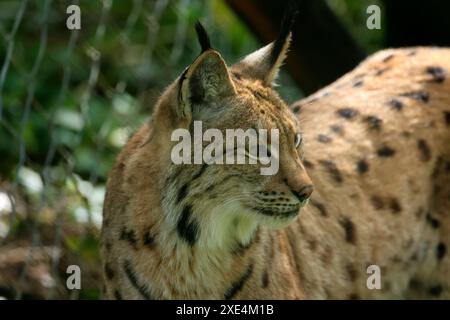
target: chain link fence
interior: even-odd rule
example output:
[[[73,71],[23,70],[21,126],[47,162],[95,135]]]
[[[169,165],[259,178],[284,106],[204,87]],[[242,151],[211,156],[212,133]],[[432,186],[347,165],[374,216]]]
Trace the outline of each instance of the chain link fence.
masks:
[[[195,57],[199,51],[192,26],[198,18],[210,29],[213,43],[231,63],[259,46],[257,42],[222,1],[172,0],[95,1],[30,0],[0,1],[0,297],[8,299],[99,298],[101,288],[98,243],[102,217],[102,205],[108,171],[111,167],[118,152],[132,133],[150,117],[153,105],[162,91]],[[74,4],[81,8],[81,30],[70,30],[66,27],[67,7]],[[66,286],[68,265],[78,265],[81,270],[81,290],[68,290]],[[296,90],[284,74],[282,80],[288,90]]]

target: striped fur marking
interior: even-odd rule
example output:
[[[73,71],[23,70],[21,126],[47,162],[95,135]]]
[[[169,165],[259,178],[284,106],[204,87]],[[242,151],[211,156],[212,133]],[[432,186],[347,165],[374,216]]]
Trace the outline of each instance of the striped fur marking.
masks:
[[[149,292],[149,291],[146,285],[139,282],[137,278],[136,274],[132,266],[130,261],[126,260],[125,262],[124,260],[123,266],[125,273],[133,287],[146,299],[149,300],[154,300],[154,299]]]
[[[224,297],[227,300],[233,299],[233,298],[237,293],[241,291],[245,284],[251,276],[253,272],[253,264],[250,264],[246,270],[238,280],[234,282],[230,288],[225,292]]]

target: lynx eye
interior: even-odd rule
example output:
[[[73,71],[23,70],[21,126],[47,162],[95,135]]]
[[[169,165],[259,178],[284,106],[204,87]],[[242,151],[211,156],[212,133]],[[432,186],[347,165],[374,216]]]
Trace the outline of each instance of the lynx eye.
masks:
[[[300,133],[296,133],[294,143],[296,148],[298,148],[302,142],[302,137]]]

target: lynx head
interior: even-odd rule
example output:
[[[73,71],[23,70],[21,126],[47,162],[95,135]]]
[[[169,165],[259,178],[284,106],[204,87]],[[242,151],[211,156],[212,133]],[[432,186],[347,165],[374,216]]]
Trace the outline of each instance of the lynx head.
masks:
[[[273,83],[285,58],[291,38],[291,19],[285,19],[279,36],[275,41],[252,53],[229,68],[220,53],[212,48],[206,32],[198,22],[196,28],[202,52],[169,88],[161,98],[154,117],[153,139],[157,141],[163,161],[169,163],[162,189],[162,205],[181,238],[191,245],[201,242],[210,244],[228,237],[232,231],[245,243],[249,235],[259,224],[274,226],[284,226],[298,215],[300,209],[307,201],[313,188],[302,162],[302,137],[297,119],[273,88]],[[171,139],[175,129],[184,129],[195,139],[195,125],[201,122],[202,130],[214,129],[216,134],[223,134],[223,140],[219,141],[206,134],[200,144],[204,148],[214,142],[222,147],[225,153],[229,152],[225,144],[230,129],[254,130],[259,138],[262,129],[267,129],[267,145],[271,147],[274,142],[270,132],[279,132],[277,155],[280,166],[273,175],[262,175],[260,169],[265,166],[260,162],[253,164],[208,163],[174,164],[170,155],[179,142]],[[195,141],[190,141],[192,147],[187,158],[194,161]],[[250,138],[244,143],[247,156]]]

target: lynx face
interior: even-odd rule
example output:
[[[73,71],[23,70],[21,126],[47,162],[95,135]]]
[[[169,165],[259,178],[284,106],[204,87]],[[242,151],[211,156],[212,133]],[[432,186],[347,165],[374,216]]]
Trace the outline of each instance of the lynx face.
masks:
[[[185,128],[194,136],[194,122],[201,122],[203,130],[215,129],[227,136],[229,130],[253,130],[259,133],[266,130],[267,134],[267,148],[273,151],[271,138],[274,131],[278,133],[276,154],[269,153],[269,157],[276,157],[278,167],[273,175],[261,175],[261,168],[265,166],[258,162],[251,165],[248,160],[245,164],[171,164],[169,177],[164,185],[166,197],[163,202],[167,212],[183,212],[189,204],[190,210],[197,212],[199,220],[209,220],[208,216],[220,215],[219,219],[245,220],[252,225],[261,222],[274,226],[283,226],[298,215],[300,207],[306,203],[313,189],[312,183],[306,173],[301,161],[302,152],[301,147],[302,138],[298,121],[286,104],[272,88],[272,83],[285,56],[290,38],[289,32],[277,43],[273,43],[249,55],[229,69],[219,53],[210,47],[209,41],[198,27],[203,52],[184,72],[172,87],[176,101],[170,100],[171,108],[174,112],[172,129]],[[154,123],[163,122],[167,114],[156,114]],[[156,127],[154,133],[156,139],[167,139],[167,135],[159,133]],[[223,148],[226,152],[237,152],[237,150],[230,150],[223,140]],[[246,140],[245,154],[248,158],[249,140]]]
[[[279,162],[279,170],[275,175],[261,175],[259,165],[234,166],[230,168],[224,168],[224,174],[236,174],[236,179],[239,186],[237,191],[242,195],[248,195],[241,200],[242,206],[257,214],[257,218],[268,222],[274,220],[279,222],[288,221],[297,215],[301,206],[305,204],[312,189],[311,183],[301,162],[302,151],[301,146],[302,138],[298,122],[286,105],[279,97],[277,93],[269,86],[265,86],[259,81],[239,76],[240,72],[235,72],[238,76],[233,79],[235,84],[238,89],[236,103],[233,107],[233,114],[235,118],[231,122],[247,128],[267,129],[267,133],[276,128],[279,133],[279,143],[278,154],[271,154],[271,156],[276,157]],[[233,70],[238,68],[234,66]]]

